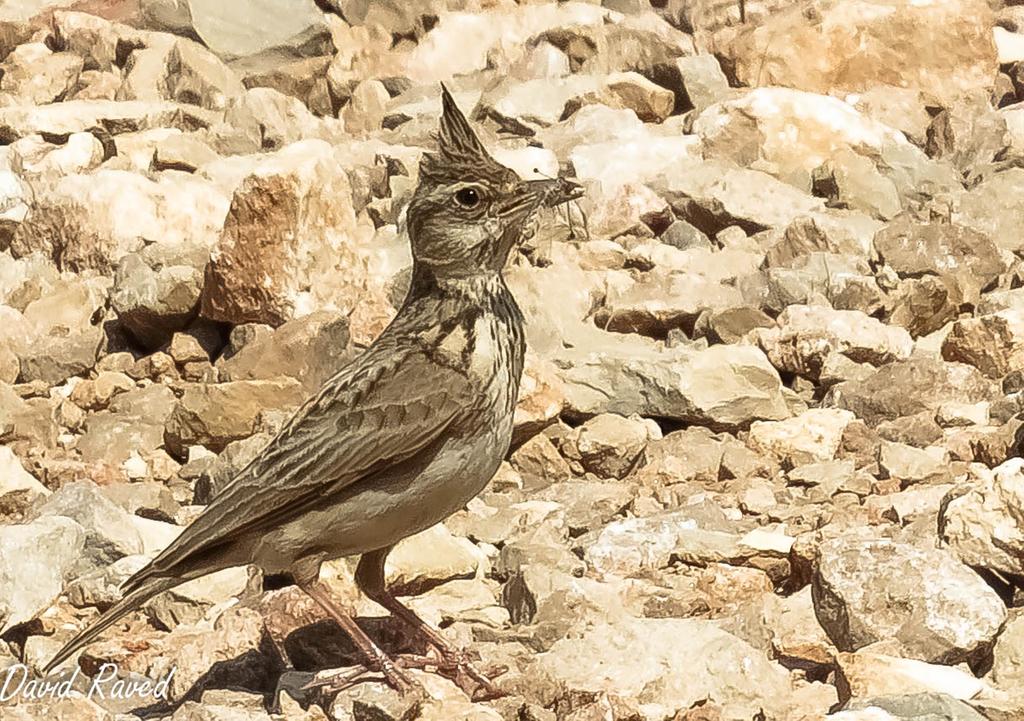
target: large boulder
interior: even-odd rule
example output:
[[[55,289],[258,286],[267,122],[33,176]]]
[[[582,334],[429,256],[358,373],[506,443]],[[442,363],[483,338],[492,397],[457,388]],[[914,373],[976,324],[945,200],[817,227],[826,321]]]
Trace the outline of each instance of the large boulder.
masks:
[[[228,210],[228,198],[210,181],[180,174],[162,175],[155,181],[133,172],[102,169],[94,173],[68,175],[39,190],[31,211],[16,232],[11,247],[16,257],[39,252],[53,259],[62,269],[80,271],[89,269],[110,272],[126,254],[141,251],[148,241],[167,245],[211,247],[215,242]]]
[[[696,619],[623,618],[595,624],[578,635],[560,640],[530,666],[537,679],[549,679],[558,685],[560,697],[571,698],[583,694],[590,696],[602,693],[632,699],[643,705],[650,718],[671,718],[678,712],[709,701],[724,710],[722,719],[752,718],[766,709],[783,715],[791,692],[788,674],[783,668],[770,662],[763,653],[708,621]],[[672,671],[682,667],[690,669],[685,675]]]
[[[825,542],[819,547],[812,589],[817,617],[837,648],[843,651],[853,651],[880,641],[895,642],[907,657],[935,663],[955,664],[967,660],[979,660],[989,651],[1006,618],[1006,608],[999,596],[973,571],[965,566],[948,551],[921,548],[887,540],[866,540],[854,537],[843,537]]]
[[[289,144],[285,149],[261,159],[235,191],[219,242],[214,247],[206,275],[200,313],[208,319],[233,323],[259,322],[277,326],[292,318],[319,309],[336,309],[351,313],[353,335],[364,341],[376,336],[393,313],[383,287],[384,280],[370,272],[371,252],[368,242],[373,230],[358,222],[353,208],[351,186],[344,166],[325,141],[310,140]]]
[[[944,500],[939,515],[939,536],[964,563],[976,568],[985,568],[1013,576],[1024,576],[1024,520],[1020,512],[1024,505],[1024,459],[1012,458],[991,470],[979,469],[976,477],[953,489]]]
[[[4,633],[11,628],[32,619],[47,608],[62,592],[64,578],[74,567],[85,545],[86,533],[78,523],[64,516],[45,517],[28,524],[0,527],[0,540],[5,551],[0,559],[0,633]]]
[[[992,87],[999,67],[992,32],[992,12],[986,0],[952,0],[940,3],[907,3],[900,0],[802,0],[760,20],[718,33],[714,40],[716,53],[731,60],[740,83],[753,86],[781,85],[824,94],[854,93],[885,85],[923,90],[946,106],[964,91]]]
[[[790,416],[778,374],[759,349],[749,346],[715,346],[699,351],[673,349],[659,350],[643,348],[636,343],[629,346],[610,343],[604,348],[565,354],[561,360],[565,363],[561,376],[565,389],[567,411],[586,416],[609,412],[624,415],[639,414],[727,428],[745,427],[755,420],[778,420]]]
[[[928,411],[933,412],[945,402],[960,401],[971,403],[995,399],[1000,396],[999,387],[974,367],[961,363],[953,363],[926,357],[913,357],[884,365],[863,379],[844,381],[832,387],[826,395],[823,404],[850,410],[867,423],[872,424]]]

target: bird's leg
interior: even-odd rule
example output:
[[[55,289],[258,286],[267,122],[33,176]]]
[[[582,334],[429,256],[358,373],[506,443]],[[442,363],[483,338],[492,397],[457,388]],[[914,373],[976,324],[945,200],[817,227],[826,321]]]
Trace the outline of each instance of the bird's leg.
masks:
[[[345,611],[335,602],[326,586],[318,580],[299,582],[298,585],[325,610],[330,617],[341,627],[357,647],[364,658],[368,667],[383,674],[387,682],[398,691],[404,693],[416,688],[417,684],[403,669],[399,668],[389,656],[375,644]],[[315,680],[312,685],[320,686],[329,685],[333,687],[335,681],[342,683],[341,689],[352,684],[360,674],[347,669],[336,678],[330,677]]]
[[[446,638],[420,618],[417,614],[401,603],[386,588],[384,573],[385,559],[391,547],[362,554],[355,575],[356,584],[365,595],[386,609],[425,638],[440,654],[439,671],[454,673],[454,681],[472,698],[479,700],[506,695],[492,684],[490,679],[472,665],[466,652],[452,645]]]

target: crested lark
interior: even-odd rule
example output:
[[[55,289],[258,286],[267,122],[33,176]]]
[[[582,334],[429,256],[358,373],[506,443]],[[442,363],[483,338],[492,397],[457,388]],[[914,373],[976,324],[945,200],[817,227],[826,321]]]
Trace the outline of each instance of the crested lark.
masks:
[[[410,291],[393,321],[363,354],[329,380],[315,396],[306,401],[262,453],[240,471],[195,521],[154,560],[124,583],[124,597],[57,653],[46,668],[47,672],[92,641],[107,627],[157,594],[186,581],[228,567],[253,563],[268,573],[288,573],[350,636],[368,665],[401,690],[413,685],[405,671],[362,631],[317,578],[322,561],[361,553],[354,580],[364,593],[421,634],[440,654],[439,664],[464,684],[493,694],[489,680],[470,666],[465,656],[396,599],[384,585],[384,562],[394,544],[443,520],[480,492],[492,477],[509,448],[524,355],[523,318],[500,273],[510,253],[525,236],[537,209],[577,199],[582,189],[563,179],[525,181],[489,155],[443,85],[438,152],[423,155],[418,186],[406,212],[414,262]]]

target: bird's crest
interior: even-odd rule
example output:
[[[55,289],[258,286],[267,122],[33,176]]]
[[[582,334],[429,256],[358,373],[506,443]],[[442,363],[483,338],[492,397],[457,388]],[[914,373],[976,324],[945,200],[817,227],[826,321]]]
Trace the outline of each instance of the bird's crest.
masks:
[[[485,179],[496,179],[504,177],[510,170],[497,162],[488,152],[472,128],[445,85],[441,83],[442,97],[442,115],[440,119],[440,129],[437,135],[438,151],[424,153],[420,166],[420,175],[440,183],[456,182],[467,177],[479,177]]]

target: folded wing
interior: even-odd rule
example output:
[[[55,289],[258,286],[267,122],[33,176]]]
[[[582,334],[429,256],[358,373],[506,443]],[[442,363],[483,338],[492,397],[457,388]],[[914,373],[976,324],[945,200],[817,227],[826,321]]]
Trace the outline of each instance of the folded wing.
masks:
[[[435,441],[456,419],[473,412],[474,396],[470,381],[456,370],[432,362],[427,355],[408,345],[403,350],[385,343],[368,351],[326,384],[320,392],[304,404],[270,444],[231,481],[193,523],[151,563],[123,585],[127,593],[150,579],[180,572],[181,568],[211,560],[239,537],[263,534],[319,505],[335,493],[367,476],[412,457]]]

